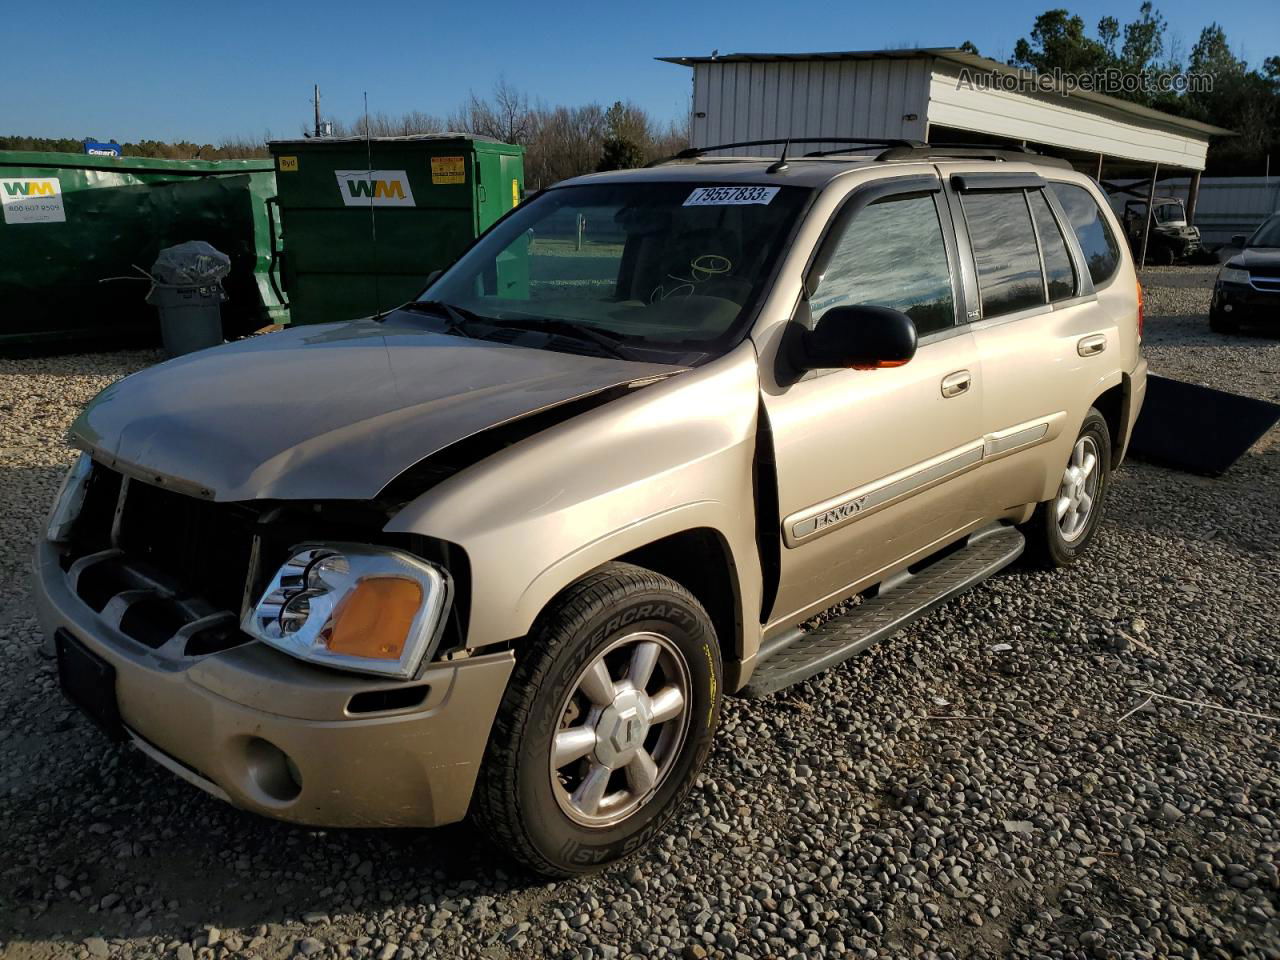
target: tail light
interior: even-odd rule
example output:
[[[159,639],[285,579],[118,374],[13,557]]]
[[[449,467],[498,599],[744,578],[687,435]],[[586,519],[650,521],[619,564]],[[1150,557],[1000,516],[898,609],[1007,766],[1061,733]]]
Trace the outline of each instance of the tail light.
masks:
[[[1143,290],[1140,281],[1137,284],[1137,331],[1139,340],[1142,339],[1144,326],[1144,311]]]

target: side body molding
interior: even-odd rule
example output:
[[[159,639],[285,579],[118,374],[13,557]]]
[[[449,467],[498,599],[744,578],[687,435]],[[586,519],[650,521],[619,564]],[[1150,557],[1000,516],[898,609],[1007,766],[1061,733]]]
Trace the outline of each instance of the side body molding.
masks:
[[[981,464],[1054,439],[1061,432],[1066,415],[1064,410],[993,433],[898,472],[788,516],[783,521],[783,535],[786,546],[794,548],[813,538],[845,525],[930,488],[950,478]]]

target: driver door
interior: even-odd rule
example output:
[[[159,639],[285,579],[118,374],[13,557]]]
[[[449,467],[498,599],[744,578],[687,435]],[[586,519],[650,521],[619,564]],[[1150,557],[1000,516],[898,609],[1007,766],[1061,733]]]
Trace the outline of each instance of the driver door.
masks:
[[[834,215],[818,250],[831,252],[827,267],[797,318],[810,327],[836,305],[875,304],[902,310],[916,323],[919,345],[914,359],[899,368],[814,370],[790,385],[766,386],[763,400],[773,434],[781,530],[780,586],[767,627],[794,623],[848,595],[852,586],[876,582],[869,578],[933,544],[941,546],[952,533],[977,518],[976,470],[982,455],[982,374],[973,337],[963,323],[959,264],[949,211],[936,178],[919,176],[871,183],[855,189]]]

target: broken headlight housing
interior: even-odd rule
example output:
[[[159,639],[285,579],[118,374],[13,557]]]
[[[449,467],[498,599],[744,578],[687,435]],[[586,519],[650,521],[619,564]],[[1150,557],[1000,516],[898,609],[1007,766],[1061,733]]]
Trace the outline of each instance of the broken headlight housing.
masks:
[[[93,461],[89,453],[81,452],[76,460],[68,470],[62,481],[50,512],[47,523],[46,534],[48,541],[59,542],[66,540],[84,504],[88,478],[92,470]]]
[[[242,621],[244,632],[300,659],[345,670],[404,679],[415,677],[438,645],[453,590],[446,571],[400,550],[361,544],[337,543],[299,545],[270,581],[262,597]]]

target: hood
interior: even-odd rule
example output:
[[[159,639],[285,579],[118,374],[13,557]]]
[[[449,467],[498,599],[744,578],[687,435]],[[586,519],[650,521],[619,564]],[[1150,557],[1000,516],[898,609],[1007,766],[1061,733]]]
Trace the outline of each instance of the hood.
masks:
[[[1247,269],[1264,268],[1280,268],[1280,248],[1262,247],[1246,247],[1231,258],[1226,265],[1231,267]]]
[[[371,499],[396,476],[426,456],[487,428],[613,387],[660,378],[683,368],[522,347],[422,330],[420,318],[395,313],[383,322],[368,320],[291,329],[187,355],[139,372],[103,390],[71,426],[72,441],[122,470],[220,501],[259,499]]]

